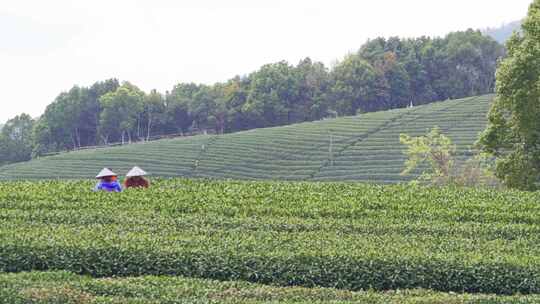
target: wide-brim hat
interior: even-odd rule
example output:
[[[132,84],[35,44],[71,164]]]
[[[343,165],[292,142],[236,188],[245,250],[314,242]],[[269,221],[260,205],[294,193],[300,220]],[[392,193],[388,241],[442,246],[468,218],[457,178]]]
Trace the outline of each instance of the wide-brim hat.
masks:
[[[117,176],[117,174],[112,171],[111,170],[107,168],[103,168],[96,177],[97,179],[105,177],[113,176]]]
[[[147,172],[146,172],[140,168],[136,166],[135,165],[126,175],[126,177],[131,177],[142,176],[147,175]]]

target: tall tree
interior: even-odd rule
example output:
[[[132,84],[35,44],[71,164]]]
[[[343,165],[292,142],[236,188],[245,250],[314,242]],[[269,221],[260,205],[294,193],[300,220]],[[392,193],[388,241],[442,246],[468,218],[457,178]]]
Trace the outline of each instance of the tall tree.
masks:
[[[359,110],[363,112],[377,109],[377,105],[373,102],[377,78],[376,72],[371,64],[356,54],[349,55],[333,69],[331,75],[333,84],[330,93],[332,97],[335,109],[340,115],[353,115]]]
[[[242,77],[236,76],[225,84],[224,89],[224,98],[227,105],[227,119],[226,132],[250,129],[249,119],[243,111],[243,107],[247,100],[250,84],[250,79],[247,77]]]
[[[194,93],[188,104],[189,114],[193,119],[196,129],[203,131],[213,127],[213,121],[210,121],[210,117],[213,109],[215,106],[215,97],[213,93],[212,87],[204,85],[200,85],[196,93]]]
[[[124,143],[127,139],[130,143],[132,139],[142,139],[142,134],[141,129],[144,94],[141,90],[126,81],[116,91],[105,94],[100,99],[102,110],[100,117],[99,133],[102,137],[104,143],[120,141]]]
[[[480,31],[467,30],[469,31],[452,33],[447,36],[446,56],[449,67],[448,81],[451,85],[452,92],[449,94],[451,98],[457,98],[482,94],[493,90],[495,82],[493,75],[495,74],[497,60],[504,55],[504,49],[493,39],[482,35]]]
[[[189,108],[195,95],[200,89],[198,85],[191,83],[182,83],[176,85],[170,93],[165,96],[166,104],[167,129],[174,133],[187,132],[190,127],[192,126],[193,120],[189,113]]]
[[[32,132],[34,121],[28,114],[22,114],[10,120],[2,127],[0,134],[0,164],[4,164],[29,160],[31,159],[32,151]]]
[[[536,0],[531,4],[527,17],[524,22],[522,35],[515,33],[507,44],[508,56],[502,63],[497,72],[496,98],[489,114],[488,126],[479,140],[485,151],[492,153],[497,158],[496,169],[496,175],[503,180],[505,184],[511,187],[529,190],[538,189],[540,180],[540,60],[540,0]]]
[[[145,133],[145,137],[148,141],[151,135],[159,135],[166,134],[166,128],[165,126],[167,122],[166,108],[166,104],[165,99],[162,95],[155,90],[152,90],[149,94],[144,96],[143,111],[143,118]]]
[[[250,87],[246,102],[242,110],[250,120],[254,127],[276,126],[294,122],[293,117],[293,109],[298,98],[297,94],[298,92],[297,88],[298,84],[295,74],[294,68],[285,61],[282,61],[277,63],[264,65],[261,69],[255,72],[250,75]]]
[[[398,61],[397,53],[393,51],[387,51],[380,58],[375,61],[375,70],[377,71],[379,79],[383,82],[382,88],[387,91],[378,94],[379,97],[385,97],[375,101],[382,107],[388,109],[389,109],[407,106],[412,98],[410,90],[410,79],[408,74],[404,67],[404,65]]]
[[[114,92],[120,85],[118,79],[110,79],[94,83],[90,88],[82,88],[85,90],[84,99],[81,100],[81,106],[79,116],[79,128],[82,142],[81,146],[88,146],[97,145],[99,142],[98,130],[99,126],[99,119],[101,111],[100,97],[109,92]]]
[[[227,127],[229,111],[230,101],[231,96],[229,90],[232,88],[227,84],[215,83],[211,89],[211,93],[213,100],[212,106],[211,106],[208,119],[209,125],[214,129],[215,133],[219,134],[223,134]]]
[[[297,81],[298,81],[298,100],[295,106],[292,110],[293,114],[293,121],[299,122],[304,121],[319,119],[326,116],[330,106],[327,100],[327,95],[330,85],[329,72],[322,62],[314,62],[309,58],[305,58],[299,62],[295,69]]]

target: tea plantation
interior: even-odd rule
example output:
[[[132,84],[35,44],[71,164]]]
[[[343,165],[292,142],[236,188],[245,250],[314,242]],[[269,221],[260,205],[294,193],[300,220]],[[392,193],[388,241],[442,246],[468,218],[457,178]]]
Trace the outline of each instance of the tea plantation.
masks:
[[[346,183],[245,182],[171,179],[153,181],[153,187],[147,191],[131,190],[116,194],[91,192],[92,182],[85,181],[0,182],[0,293],[3,303],[194,303],[265,303],[269,302],[296,303],[540,303],[540,281],[540,193],[399,185],[384,186]]]
[[[362,304],[366,303],[377,304],[464,303],[540,303],[540,296],[534,295],[504,296],[490,295],[445,293],[419,289],[380,292],[374,291],[363,291],[357,292],[324,288],[280,287],[237,281],[220,281],[167,276],[152,276],[117,278],[94,278],[72,274],[67,272],[34,272],[14,274],[0,274],[0,304],[11,304],[44,303],[50,304],[71,303],[83,304],[90,303],[144,304],[143,303],[161,304],[181,303],[185,304],[196,303],[248,303],[252,304],[267,303],[323,303],[344,304],[353,303]]]
[[[382,183],[394,183],[413,178],[400,176],[404,164],[403,147],[399,142],[399,134],[422,135],[436,125],[458,145],[459,158],[464,159],[467,155],[469,147],[476,141],[479,132],[485,128],[487,112],[493,95],[441,102],[411,108],[394,110],[273,128],[259,129],[231,134],[214,136],[199,136],[158,141],[124,146],[67,153],[3,167],[0,171],[0,180],[21,179],[43,179],[58,178],[83,179],[93,177],[102,167],[108,167],[123,174],[134,165],[140,166],[155,176],[172,177],[226,178],[248,180],[272,179],[283,180],[341,181],[348,180]]]

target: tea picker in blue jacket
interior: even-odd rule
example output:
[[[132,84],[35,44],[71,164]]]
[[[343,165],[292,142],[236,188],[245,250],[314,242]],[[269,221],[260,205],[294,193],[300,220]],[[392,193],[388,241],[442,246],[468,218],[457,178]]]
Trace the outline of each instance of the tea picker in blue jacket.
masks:
[[[117,174],[116,174],[108,168],[103,168],[96,177],[99,181],[96,185],[94,189],[94,191],[119,192],[123,191],[122,190],[122,188],[120,184],[117,179]]]

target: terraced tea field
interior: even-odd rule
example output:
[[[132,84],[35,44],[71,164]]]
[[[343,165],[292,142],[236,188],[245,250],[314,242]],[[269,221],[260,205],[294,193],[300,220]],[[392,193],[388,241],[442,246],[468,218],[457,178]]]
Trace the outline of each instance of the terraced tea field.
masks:
[[[281,127],[254,130],[218,136],[197,136],[110,148],[73,152],[2,167],[0,179],[40,179],[61,178],[80,179],[93,177],[102,167],[108,167],[123,174],[134,165],[139,165],[156,176],[169,177],[202,177],[253,180],[265,179],[329,181],[351,180],[384,183],[393,183],[413,178],[400,176],[404,160],[402,153],[403,147],[399,142],[399,133],[422,135],[436,125],[458,145],[458,151],[462,158],[467,154],[468,148],[476,139],[479,132],[485,127],[487,114],[492,95],[442,102],[411,108],[364,114],[357,116],[326,120]]]
[[[66,272],[35,272],[15,274],[0,274],[0,304],[26,304],[31,303],[54,304],[87,304],[92,303],[115,304],[172,304],[247,303],[251,304],[278,303],[312,304],[317,303],[348,304],[417,304],[440,303],[461,304],[466,303],[515,304],[540,303],[540,296],[534,295],[499,296],[492,295],[444,293],[425,290],[409,290],[378,292],[374,291],[356,292],[326,288],[279,287],[235,281],[220,281],[166,276],[153,276],[118,278],[93,278],[76,275]]]
[[[206,181],[169,179],[155,181],[152,188],[112,194],[91,192],[92,183],[87,181],[0,182],[0,303],[329,303],[540,303],[540,193],[400,185],[389,186],[342,183],[255,182]]]

